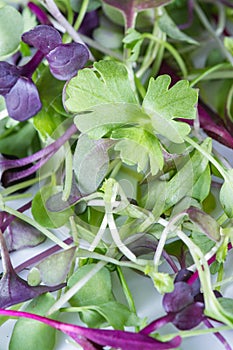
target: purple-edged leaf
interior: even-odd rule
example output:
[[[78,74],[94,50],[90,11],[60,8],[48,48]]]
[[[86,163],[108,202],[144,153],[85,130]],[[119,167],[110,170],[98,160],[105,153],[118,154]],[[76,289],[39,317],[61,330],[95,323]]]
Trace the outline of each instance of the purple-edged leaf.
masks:
[[[3,270],[3,276],[0,281],[0,307],[4,308],[29,300],[38,296],[44,293],[53,291],[63,288],[64,284],[52,287],[48,286],[42,286],[32,287],[28,285],[28,283],[16,274],[13,268],[2,232],[0,230],[0,245],[2,258]]]
[[[45,240],[45,236],[39,231],[35,228],[23,221],[16,218],[12,221],[12,222],[7,228],[7,229],[4,234],[4,236],[8,250],[8,251],[12,251],[17,250],[28,247],[33,247],[41,243]]]
[[[22,40],[29,45],[34,47],[38,49],[46,55],[52,50],[62,43],[62,39],[61,36],[57,30],[51,26],[47,25],[40,25],[22,35]]]
[[[81,192],[79,190],[76,184],[75,177],[73,176],[72,180],[72,184],[69,198],[65,201],[64,199],[63,201],[63,193],[62,191],[51,196],[46,202],[46,208],[50,211],[55,212],[59,212],[64,210],[68,208],[73,205],[82,198]]]
[[[163,298],[163,306],[166,312],[178,312],[183,309],[190,304],[192,304],[194,300],[192,293],[192,289],[191,286],[184,282],[178,282],[174,284],[174,290],[170,293],[166,293]]]
[[[44,323],[68,335],[72,338],[86,350],[91,350],[102,349],[103,345],[126,350],[160,350],[177,348],[181,343],[182,337],[177,336],[167,342],[161,342],[156,339],[146,335],[127,331],[115,330],[107,330],[86,328],[79,326],[61,322],[34,314],[20,311],[0,309],[0,314],[5,316],[20,317],[28,318],[34,320]]]
[[[68,44],[61,44],[51,51],[49,53],[46,57],[49,63],[51,73],[59,80],[69,80],[77,74],[78,70],[84,67],[89,57],[89,53],[86,47],[79,43],[72,43]]]
[[[7,109],[10,117],[16,120],[21,121],[27,120],[39,112],[42,106],[38,92],[36,87],[33,82],[29,79],[22,77],[17,80],[17,82],[10,91],[5,97]]]
[[[204,309],[204,304],[202,303],[197,302],[193,304],[188,306],[183,310],[177,313],[175,318],[172,322],[178,329],[183,330],[188,330],[193,328],[197,326],[203,321],[204,317],[203,313]]]
[[[79,29],[79,33],[83,34],[87,36],[91,36],[94,29],[98,27],[99,23],[99,15],[97,11],[90,11],[92,12],[87,12],[85,16]]]
[[[93,140],[89,138],[85,133],[79,139],[75,151],[74,156],[74,160],[73,164],[75,173],[80,191],[84,194],[88,194],[94,192],[99,186],[106,176],[109,164],[109,160],[108,151],[111,146],[115,143],[113,140],[107,139]]]
[[[15,84],[17,81],[19,74],[19,72],[15,66],[10,64],[6,62],[0,62],[0,95],[1,95],[5,96],[11,89]]]
[[[40,273],[41,281],[45,284],[49,286],[53,286],[61,283],[65,280],[70,268],[75,252],[76,249],[77,248],[73,247],[71,248],[63,251],[56,254],[54,254],[45,259],[37,265],[36,266]]]
[[[135,18],[137,12],[140,11],[150,8],[155,8],[160,6],[165,5],[171,2],[171,0],[102,0],[107,4],[116,8],[122,12],[126,20],[126,24],[128,28],[130,28],[134,22]]]
[[[185,212],[187,212],[191,221],[204,233],[211,239],[215,241],[219,241],[221,239],[220,232],[220,227],[216,220],[215,221],[212,217],[196,207],[191,207]]]

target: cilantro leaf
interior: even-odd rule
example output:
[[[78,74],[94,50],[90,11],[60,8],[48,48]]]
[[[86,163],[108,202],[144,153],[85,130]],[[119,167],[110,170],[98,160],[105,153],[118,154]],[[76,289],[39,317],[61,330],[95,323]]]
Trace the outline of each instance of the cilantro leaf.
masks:
[[[147,114],[150,115],[152,124],[156,132],[166,137],[170,140],[177,143],[183,142],[183,137],[190,132],[190,128],[188,124],[173,120],[179,118],[194,119],[196,115],[196,106],[198,98],[198,94],[197,91],[189,87],[188,81],[182,80],[177,83],[169,89],[169,86],[171,82],[171,78],[167,75],[162,75],[155,79],[151,78],[146,96],[145,97],[142,106]]]
[[[87,68],[79,71],[78,75],[70,81],[66,90],[67,97],[66,104],[67,109],[72,112],[79,112],[87,110],[94,106],[111,103],[128,103],[137,104],[137,100],[131,87],[126,67],[123,64],[112,61],[101,61],[94,63],[94,69]]]
[[[122,139],[115,145],[115,150],[120,151],[121,158],[125,163],[129,165],[133,165],[137,164],[138,171],[145,171],[148,167],[149,164],[152,175],[155,175],[158,171],[162,169],[163,165],[163,157],[160,145],[158,140],[156,136],[145,130],[141,128],[132,127],[128,128],[117,129],[113,131],[111,137],[115,139]]]

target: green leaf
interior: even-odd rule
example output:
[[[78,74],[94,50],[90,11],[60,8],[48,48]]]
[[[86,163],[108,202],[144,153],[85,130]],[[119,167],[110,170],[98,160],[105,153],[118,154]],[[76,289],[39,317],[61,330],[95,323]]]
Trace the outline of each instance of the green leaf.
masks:
[[[112,300],[113,299],[112,290],[111,276],[109,270],[104,267],[99,271],[79,290],[69,301],[72,306],[81,306],[96,305],[100,305]],[[68,288],[70,288],[83,278],[86,274],[91,271],[96,264],[89,264],[81,267],[74,273],[68,281]]]
[[[183,142],[183,137],[190,132],[190,128],[188,124],[182,122],[178,122],[173,120],[179,118],[194,119],[196,116],[196,106],[198,98],[198,94],[197,91],[189,87],[189,82],[184,80],[179,81],[169,89],[169,86],[171,82],[171,78],[167,75],[161,75],[157,79],[151,78],[150,80],[148,89],[142,105],[145,111],[151,118],[151,122],[156,132],[164,136],[170,140],[177,143]]]
[[[30,30],[36,26],[37,24],[36,16],[28,9],[30,8],[25,7],[23,10],[22,14],[24,23],[24,30],[22,31],[26,32]]]
[[[24,23],[22,15],[13,7],[7,5],[0,8],[0,59],[3,60],[13,53],[17,51],[21,39],[21,35],[23,34],[24,27]]]
[[[147,266],[145,270],[145,274],[150,276],[153,282],[155,287],[158,291],[160,294],[169,293],[173,291],[174,287],[174,283],[172,278],[168,273],[164,273],[158,272],[155,270],[153,266]]]
[[[5,120],[7,122],[7,118],[6,120],[4,119],[5,128],[6,136],[3,138],[1,138],[3,135],[1,132],[0,137],[0,141],[1,139],[0,146],[0,153],[2,153],[16,156],[20,158],[25,156],[28,155],[28,149],[32,144],[36,136],[36,132],[32,124],[27,122],[21,123],[15,127],[12,128],[12,132],[11,130],[6,128]]]
[[[187,211],[188,214],[190,219],[197,227],[199,229],[211,239],[215,241],[220,241],[221,238],[220,233],[220,227],[216,220],[201,210],[195,207],[190,207]]]
[[[115,150],[120,151],[120,156],[123,162],[129,165],[133,165],[137,164],[138,172],[142,171],[144,172],[150,167],[149,169],[152,175],[154,175],[163,168],[163,157],[161,149],[160,144],[156,136],[141,128],[132,127],[130,128],[123,128],[114,130],[111,136],[114,139],[123,139],[118,142],[115,147]]]
[[[206,168],[200,176],[196,183],[194,184],[192,196],[201,202],[209,195],[211,186],[211,177],[210,166],[207,166]]]
[[[75,174],[78,182],[79,189],[81,192],[86,194],[94,192],[99,186],[104,179],[106,175],[108,170],[109,162],[108,150],[114,143],[114,141],[107,139],[93,140],[89,139],[87,135],[83,134],[79,139],[75,150],[74,157],[73,165]]]
[[[32,214],[35,220],[40,224],[45,227],[50,228],[56,228],[60,227],[66,223],[69,219],[69,217],[73,215],[73,209],[69,208],[59,213],[59,215],[58,216],[56,212],[49,211],[46,207],[46,203],[50,196],[54,195],[62,190],[61,186],[52,187],[54,186],[43,186],[37,193],[34,197],[32,203]]]
[[[224,37],[224,45],[229,52],[233,55],[233,38],[231,37]]]
[[[77,127],[82,133],[86,133],[92,138],[98,139],[115,129],[128,124],[142,124],[149,121],[148,116],[142,112],[140,107],[134,104],[124,103],[113,103],[109,104],[96,105],[94,108],[93,106],[91,112],[77,115],[74,120]]]
[[[161,30],[167,34],[170,38],[180,41],[184,41],[190,44],[199,45],[199,43],[198,42],[187,35],[180,30],[172,19],[167,13],[164,9],[162,16],[159,19],[158,23]]]
[[[223,208],[225,212],[228,216],[229,218],[233,218],[233,169],[231,169],[227,171],[227,176],[225,179],[225,181],[222,186],[220,192],[220,201]]]
[[[10,341],[9,350],[36,350],[40,349],[53,350],[55,345],[56,335],[56,330],[49,326],[40,322],[29,319],[19,319],[16,323]],[[36,298],[26,307],[25,311],[35,313],[39,315],[45,315],[46,313],[54,303],[55,300],[51,294],[47,293]]]
[[[57,285],[65,281],[67,275],[69,271],[71,264],[73,258],[75,253],[75,247],[71,248],[63,251],[56,254],[54,254],[48,257],[42,261],[37,265],[35,267],[39,272],[41,280],[44,284],[51,286]],[[29,275],[30,277],[30,273],[29,271]]]
[[[192,239],[196,245],[200,248],[203,253],[204,254],[208,253],[214,246],[216,243],[208,237],[203,232],[195,231],[192,234]]]
[[[208,164],[208,160],[198,151],[195,150],[189,159],[169,181],[162,181],[155,178],[142,188],[142,190],[145,191],[145,196],[142,200],[142,204],[149,209],[153,209],[154,214],[159,215],[171,208],[183,198],[186,197],[193,197],[193,189],[195,185],[205,170]],[[209,152],[211,149],[212,144],[210,138],[207,138],[201,146]]]
[[[110,301],[108,302],[103,304],[95,307],[94,309],[106,320],[109,325],[116,329],[121,329],[123,330],[125,326],[134,326],[138,324],[138,319],[136,315],[128,309],[128,307],[118,302],[114,301]]]
[[[104,61],[94,62],[93,69],[87,68],[79,71],[77,76],[70,80],[66,89],[67,99],[65,104],[67,109],[72,112],[81,112],[90,109],[94,106],[111,103],[128,103],[136,104],[137,102],[135,95],[131,87],[126,67],[121,63],[110,61]]]

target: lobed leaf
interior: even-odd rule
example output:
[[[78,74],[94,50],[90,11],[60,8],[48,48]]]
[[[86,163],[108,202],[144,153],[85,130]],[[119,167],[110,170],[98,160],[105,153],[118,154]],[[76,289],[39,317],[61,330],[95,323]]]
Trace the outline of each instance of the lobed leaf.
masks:
[[[133,165],[137,164],[138,171],[146,171],[148,168],[153,176],[154,175],[163,168],[163,157],[161,147],[159,142],[156,136],[142,128],[130,127],[132,128],[123,128],[114,130],[111,135],[111,138],[121,140],[115,145],[115,150],[120,151],[120,157],[125,163],[129,165]]]
[[[72,112],[76,113],[91,109],[95,106],[112,103],[118,104],[119,103],[138,104],[134,93],[131,87],[126,67],[121,63],[110,61],[101,61],[93,63],[93,69],[90,68],[79,71],[78,75],[69,82],[66,89],[66,96],[67,98],[65,104],[67,109]]]

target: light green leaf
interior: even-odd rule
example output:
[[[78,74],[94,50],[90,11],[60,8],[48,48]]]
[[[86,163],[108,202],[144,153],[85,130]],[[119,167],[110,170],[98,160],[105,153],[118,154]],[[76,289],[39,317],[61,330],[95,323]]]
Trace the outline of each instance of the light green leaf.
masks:
[[[94,275],[69,301],[72,306],[81,306],[96,305],[100,305],[109,301],[113,299],[112,293],[112,289],[111,276],[109,270],[104,267]],[[86,275],[89,271],[93,269],[94,264],[89,264],[81,267],[74,273],[68,281],[68,288],[70,288]]]
[[[134,326],[138,324],[138,320],[137,316],[128,309],[127,306],[115,301],[110,301],[108,302],[103,304],[95,307],[94,309],[101,315],[102,315],[109,325],[116,329],[121,329],[123,330],[125,326]]]
[[[71,248],[50,256],[42,261],[37,265],[35,267],[39,272],[40,273],[41,281],[45,284],[50,286],[54,286],[64,282],[69,271],[71,263],[75,253],[75,247],[71,247]],[[30,271],[29,274],[30,276]]]
[[[179,122],[172,120],[179,118],[194,119],[196,116],[196,106],[198,98],[198,94],[197,91],[189,87],[189,82],[184,80],[179,81],[169,89],[169,86],[171,82],[171,78],[167,75],[161,75],[157,79],[151,78],[147,92],[142,105],[145,111],[151,118],[151,122],[156,132],[166,137],[171,141],[179,143],[183,142],[183,137],[190,132],[190,128],[188,124]]]
[[[36,16],[28,9],[30,8],[25,7],[22,13],[24,24],[24,32],[26,32],[30,30],[36,26],[37,24]]]
[[[52,187],[54,186],[44,186],[37,193],[34,197],[32,203],[32,214],[35,220],[40,224],[45,227],[50,228],[56,228],[60,227],[66,223],[69,219],[69,217],[73,215],[73,209],[69,208],[59,213],[59,215],[58,216],[56,212],[49,211],[46,207],[46,203],[50,196],[54,195],[62,190],[61,186]]]
[[[231,37],[224,37],[224,45],[229,52],[233,55],[233,38]]]
[[[148,275],[149,275],[153,282],[155,287],[158,291],[160,294],[169,293],[173,291],[174,287],[174,283],[172,277],[167,273],[156,272],[158,271],[156,270],[155,270],[154,266],[147,266],[145,270],[145,274]]]
[[[53,350],[55,345],[56,335],[56,330],[49,326],[40,322],[29,319],[19,319],[16,323],[10,341],[9,350],[36,350],[40,349]],[[47,293],[40,296],[36,298],[26,307],[25,311],[35,313],[39,315],[45,315],[46,313],[54,303],[55,300],[51,294]]]
[[[8,56],[14,53],[18,49],[22,33],[23,35],[24,25],[23,18],[21,15],[14,7],[6,5],[0,8],[0,59],[3,60]]]
[[[104,179],[108,170],[109,162],[108,150],[114,143],[114,141],[107,139],[93,140],[89,139],[87,135],[82,135],[79,139],[75,150],[73,163],[74,169],[75,174],[78,182],[79,189],[81,192],[86,194],[94,192],[99,186]]]
[[[158,23],[161,30],[167,34],[170,38],[180,41],[184,41],[190,44],[199,45],[199,43],[198,42],[187,35],[180,30],[172,19],[167,13],[164,9],[162,16],[159,19]]]
[[[220,192],[220,201],[223,208],[225,212],[228,216],[229,218],[233,218],[233,169],[231,169],[227,171],[227,176],[225,179],[225,181],[222,186]]]
[[[101,61],[94,63],[93,69],[87,68],[79,71],[77,76],[72,79],[68,84],[66,91],[67,96],[66,107],[70,112],[81,112],[90,109],[94,106],[111,103],[127,103],[138,104],[134,93],[131,87],[126,67],[121,63],[110,61]]]
[[[140,107],[135,104],[125,103],[113,103],[107,104],[97,105],[91,108],[93,110],[89,113],[80,114],[75,117],[74,121],[77,127],[82,133],[86,133],[92,138],[98,139],[114,129],[128,124],[132,124],[134,125],[149,122],[149,118],[146,114],[142,112]]]
[[[130,128],[123,128],[114,130],[111,136],[114,139],[123,139],[118,142],[115,147],[115,150],[120,151],[121,158],[125,163],[129,165],[133,165],[137,164],[138,171],[146,171],[149,165],[151,174],[154,175],[163,168],[163,157],[161,149],[160,144],[156,136],[141,128],[132,127]]]

